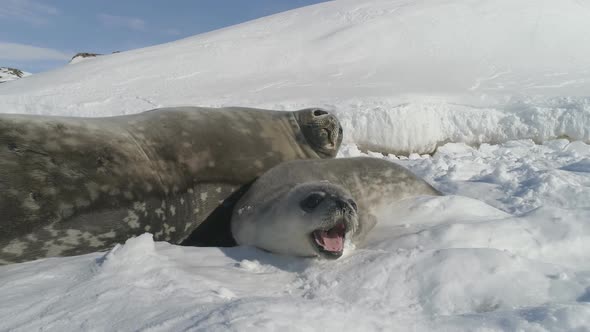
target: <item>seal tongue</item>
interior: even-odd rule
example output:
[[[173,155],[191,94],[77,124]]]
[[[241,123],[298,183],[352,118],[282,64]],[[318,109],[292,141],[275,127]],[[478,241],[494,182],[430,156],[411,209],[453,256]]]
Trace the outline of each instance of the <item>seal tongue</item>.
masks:
[[[333,252],[342,252],[344,245],[344,238],[346,230],[344,224],[339,224],[332,228],[327,231],[323,231],[319,230],[314,232],[315,238],[316,240],[325,250]]]

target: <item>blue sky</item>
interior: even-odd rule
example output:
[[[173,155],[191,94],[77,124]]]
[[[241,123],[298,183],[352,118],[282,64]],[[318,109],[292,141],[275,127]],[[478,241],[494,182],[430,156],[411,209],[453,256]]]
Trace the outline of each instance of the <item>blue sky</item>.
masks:
[[[13,67],[32,72],[38,72],[61,66],[66,63],[77,52],[110,53],[114,51],[122,51],[171,41],[291,9],[321,2],[326,0],[173,0],[166,1],[146,0],[59,0],[52,1],[33,0],[0,0],[0,66]]]

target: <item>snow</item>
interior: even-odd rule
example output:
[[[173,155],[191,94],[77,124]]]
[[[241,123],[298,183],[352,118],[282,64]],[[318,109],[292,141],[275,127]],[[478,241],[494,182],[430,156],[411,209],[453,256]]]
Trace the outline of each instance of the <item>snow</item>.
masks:
[[[191,248],[153,241],[148,233],[133,239],[107,253],[43,260],[0,267],[0,331],[179,331],[273,330],[292,331],[324,330],[363,331],[590,331],[590,63],[589,5],[584,1],[434,0],[426,1],[338,0],[295,10],[163,45],[99,57],[0,86],[0,109],[6,113],[106,116],[135,113],[156,107],[187,104],[216,106],[237,105],[283,109],[323,106],[337,113],[345,128],[345,142],[338,157],[366,155],[388,159],[405,166],[446,194],[442,197],[419,197],[393,203],[380,214],[378,224],[363,248],[347,248],[343,257],[335,261],[279,256],[248,247],[226,248]]]
[[[98,57],[0,87],[0,109],[8,113],[20,113],[95,116],[135,113],[160,106],[183,105],[225,106],[230,105],[291,109],[313,105],[335,110],[345,123],[348,140],[368,149],[391,153],[430,153],[443,142],[463,142],[473,145],[527,138],[540,142],[561,136],[590,143],[590,64],[589,3],[577,0],[552,1],[522,0],[473,1],[467,0],[339,0],[302,8],[212,32],[157,46]]]

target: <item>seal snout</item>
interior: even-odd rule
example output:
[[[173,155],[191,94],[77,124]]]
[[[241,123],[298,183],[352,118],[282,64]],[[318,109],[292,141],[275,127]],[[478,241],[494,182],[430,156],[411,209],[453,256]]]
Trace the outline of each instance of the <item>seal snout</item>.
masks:
[[[335,156],[341,144],[343,131],[339,121],[335,116],[327,111],[320,108],[312,108],[298,111],[296,116],[300,127],[307,141],[318,154],[323,158],[330,158]]]
[[[327,139],[327,142],[324,146],[325,149],[337,149],[339,146],[342,138],[343,130],[339,122],[335,116],[322,109],[314,109],[312,115],[313,113],[314,120],[325,134],[324,134]]]

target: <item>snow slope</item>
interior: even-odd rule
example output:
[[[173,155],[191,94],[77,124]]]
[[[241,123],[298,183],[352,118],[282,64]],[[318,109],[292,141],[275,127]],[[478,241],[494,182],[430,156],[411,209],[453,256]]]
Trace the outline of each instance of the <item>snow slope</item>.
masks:
[[[562,136],[590,142],[590,33],[590,5],[587,1],[490,0],[482,1],[460,0],[338,0],[294,10],[224,29],[153,47],[105,56],[38,75],[28,80],[0,87],[0,111],[10,113],[60,114],[88,116],[128,114],[166,105],[242,105],[288,109],[316,105],[336,110],[345,122],[349,140],[364,148],[394,153],[431,152],[442,142],[459,141],[475,144],[530,138],[538,142]]]
[[[153,242],[149,233],[130,240],[110,252],[44,260],[0,267],[0,331],[326,331],[590,331],[590,63],[589,4],[585,1],[482,0],[436,0],[424,1],[338,0],[283,13],[229,28],[154,47],[100,57],[0,86],[0,111],[9,112],[93,116],[127,114],[165,105],[242,105],[289,109],[319,105],[335,110],[346,128],[345,142],[339,157],[360,156],[368,148],[371,156],[388,159],[404,165],[448,195],[441,197],[420,197],[390,204],[363,248],[348,250],[340,260],[332,261],[277,256],[251,248],[191,248]],[[439,146],[435,154],[423,155]]]

